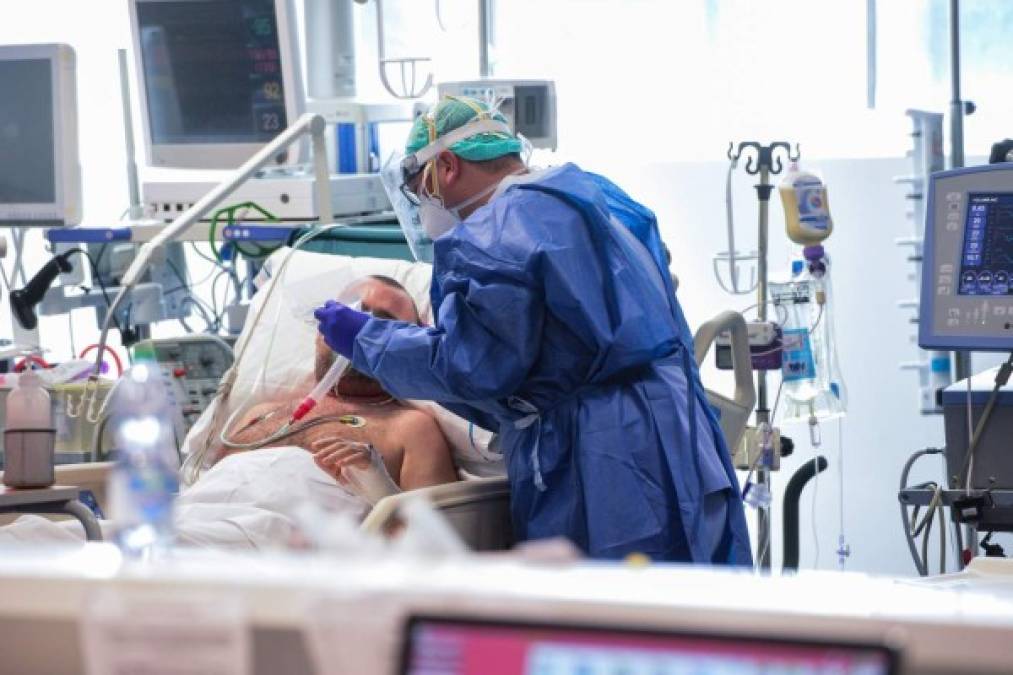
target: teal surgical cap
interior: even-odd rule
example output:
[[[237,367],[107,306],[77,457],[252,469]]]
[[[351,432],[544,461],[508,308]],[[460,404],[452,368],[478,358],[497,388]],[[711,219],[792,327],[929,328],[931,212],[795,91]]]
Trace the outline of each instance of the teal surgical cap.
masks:
[[[409,136],[405,151],[406,156],[413,154],[445,134],[458,128],[475,119],[491,119],[507,123],[506,118],[483,101],[467,97],[445,96],[426,114],[416,119]],[[463,159],[471,161],[483,161],[521,152],[522,146],[521,142],[516,136],[504,133],[493,132],[478,134],[460,141],[450,146],[449,150]]]

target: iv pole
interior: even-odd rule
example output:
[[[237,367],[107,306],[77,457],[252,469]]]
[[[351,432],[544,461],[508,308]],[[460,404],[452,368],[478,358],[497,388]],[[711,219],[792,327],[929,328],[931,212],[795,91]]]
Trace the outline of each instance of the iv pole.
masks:
[[[493,0],[478,0],[479,22],[479,63],[480,77],[484,79],[492,76],[493,70],[489,51],[491,46],[494,46],[494,11]]]
[[[951,83],[950,120],[950,168],[959,168],[965,165],[964,150],[963,117],[973,113],[975,109],[973,102],[961,100],[960,51],[959,0],[950,0],[949,7],[950,67]],[[967,351],[954,352],[955,382],[971,376],[971,353]]]
[[[729,143],[728,158],[735,161],[747,153],[746,173],[750,175],[759,175],[759,182],[755,186],[759,203],[758,216],[758,256],[757,311],[759,322],[767,321],[768,281],[769,200],[773,187],[770,176],[779,174],[783,168],[782,155],[792,162],[799,161],[799,149],[796,143],[794,155],[788,142],[778,141],[765,146],[755,141],[739,142],[737,150],[734,143]],[[771,526],[769,506],[757,509],[757,564],[760,569],[769,570],[771,566]],[[770,428],[771,411],[768,407],[768,394],[766,370],[756,370],[757,388],[756,427],[762,430]],[[771,484],[772,449],[765,440],[762,459],[757,466],[757,484],[765,486],[769,491]]]
[[[950,168],[959,168],[964,166],[963,117],[974,113],[975,107],[974,102],[961,100],[960,61],[960,27],[959,16],[960,0],[949,0],[950,66],[951,84],[950,119]],[[954,356],[954,380],[957,381],[971,377],[971,351],[955,351]],[[977,527],[969,523],[964,526],[964,537],[967,542],[972,558],[977,552]]]

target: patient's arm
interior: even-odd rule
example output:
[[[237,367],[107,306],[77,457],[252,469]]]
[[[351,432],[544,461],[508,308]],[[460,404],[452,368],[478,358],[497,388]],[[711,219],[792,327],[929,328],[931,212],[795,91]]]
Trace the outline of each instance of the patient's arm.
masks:
[[[433,485],[448,483],[458,480],[448,444],[436,421],[426,413],[414,410],[406,414],[399,420],[401,427],[398,431],[402,440],[403,458],[401,463],[399,485],[405,491]]]
[[[373,500],[396,491],[398,487],[404,491],[457,481],[457,477],[448,445],[436,422],[427,414],[414,410],[407,410],[390,419],[389,435],[383,444],[375,447],[348,439],[331,436],[322,438],[312,444],[311,448],[318,466],[341,483],[356,491],[364,492],[362,496]],[[376,480],[367,481],[372,487],[360,485],[367,475]],[[390,487],[381,487],[385,483]]]
[[[330,425],[292,435],[272,445],[296,445],[312,450],[314,439],[342,437],[351,441],[360,440],[374,443],[381,455],[390,475],[404,491],[456,481],[457,475],[449,447],[437,423],[429,414],[413,409],[402,409],[382,420],[374,420],[364,429],[372,438],[355,438],[352,430],[338,425]],[[261,440],[279,429],[287,422],[291,407],[278,400],[252,406],[232,428],[229,438],[234,442],[247,443]],[[336,478],[335,471],[324,468]],[[226,451],[223,455],[236,451]]]

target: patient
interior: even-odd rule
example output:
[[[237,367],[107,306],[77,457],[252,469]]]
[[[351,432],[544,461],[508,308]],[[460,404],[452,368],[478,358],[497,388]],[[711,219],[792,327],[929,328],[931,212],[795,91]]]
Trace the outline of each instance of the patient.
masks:
[[[333,418],[270,444],[276,446],[252,451],[226,451],[196,483],[183,489],[176,501],[174,518],[177,544],[188,546],[262,549],[298,545],[305,541],[306,527],[319,527],[343,514],[353,520],[364,516],[370,505],[389,494],[458,480],[448,444],[437,424],[429,415],[394,400],[374,381],[352,370],[339,380],[335,391],[319,403],[302,421]],[[360,284],[364,308],[380,317],[419,322],[418,312],[410,295],[392,279],[372,276]],[[286,399],[253,406],[235,425],[229,440],[240,443],[255,442],[280,429],[309,388]],[[11,525],[0,528],[0,542],[82,541],[84,532],[77,521],[54,522],[27,514]],[[330,367],[334,353],[318,338],[315,368],[317,380]],[[113,536],[111,522],[101,522],[104,538]]]
[[[379,383],[350,368],[336,386],[301,422],[333,418],[281,439],[272,445],[297,446],[313,452],[317,465],[347,488],[372,503],[400,488],[408,490],[456,481],[457,476],[448,445],[437,423],[426,413],[400,403],[382,389]],[[410,294],[395,280],[380,276],[371,276],[357,283],[363,309],[380,318],[420,323],[418,310]],[[309,387],[284,399],[263,403],[250,409],[233,428],[229,440],[240,445],[270,437],[287,422],[296,406],[309,391]],[[332,365],[335,355],[318,335],[316,342],[315,381],[319,381]],[[223,450],[219,457],[227,457],[243,450]]]

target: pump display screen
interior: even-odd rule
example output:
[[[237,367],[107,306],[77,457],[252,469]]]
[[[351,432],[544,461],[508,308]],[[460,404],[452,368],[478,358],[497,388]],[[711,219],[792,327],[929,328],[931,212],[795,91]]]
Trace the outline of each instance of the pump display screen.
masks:
[[[0,111],[0,166],[6,170],[0,170],[0,204],[52,203],[56,198],[56,171],[54,155],[54,117],[51,67],[49,59],[20,59],[16,60],[0,60]]]
[[[1013,270],[1013,193],[970,193],[968,197],[967,213],[961,255],[959,295],[982,296],[1000,296],[1013,295],[1013,285],[1010,281]]]
[[[154,2],[138,2],[137,8],[144,83],[152,143],[177,144],[260,143],[269,141],[287,126],[277,20],[273,0],[167,0]]]
[[[444,619],[415,619],[409,624],[401,671],[405,675],[614,675],[622,674],[671,675],[714,673],[730,675],[889,675],[895,672],[895,658],[887,649],[874,646],[837,645],[751,639],[734,636],[703,636],[639,632],[634,630],[532,625]]]

